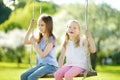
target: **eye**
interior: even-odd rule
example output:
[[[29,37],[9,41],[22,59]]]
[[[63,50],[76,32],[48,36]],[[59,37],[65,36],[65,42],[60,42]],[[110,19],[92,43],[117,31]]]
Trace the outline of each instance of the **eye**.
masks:
[[[76,29],[76,27],[72,28],[75,29]]]
[[[68,28],[71,28],[71,26],[68,26]]]
[[[45,25],[41,24],[41,28],[42,27]]]

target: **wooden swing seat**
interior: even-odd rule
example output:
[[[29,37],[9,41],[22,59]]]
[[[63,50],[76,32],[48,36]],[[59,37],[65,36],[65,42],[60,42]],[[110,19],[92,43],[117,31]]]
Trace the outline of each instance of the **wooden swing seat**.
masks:
[[[97,76],[97,72],[93,71],[95,72],[88,72],[86,77],[88,77]],[[52,74],[48,74],[42,77],[43,78],[54,78],[54,75]],[[82,74],[84,73],[80,74],[77,76],[75,77],[84,77],[84,74]]]

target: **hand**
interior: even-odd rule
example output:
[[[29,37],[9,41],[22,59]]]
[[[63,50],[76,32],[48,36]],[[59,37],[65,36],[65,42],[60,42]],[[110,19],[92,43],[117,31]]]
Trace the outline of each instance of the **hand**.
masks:
[[[30,39],[31,42],[34,46],[35,42],[35,39],[33,35],[32,35]]]
[[[91,35],[89,30],[87,29],[85,33],[87,38],[90,38]]]
[[[30,23],[30,28],[33,28],[34,22],[35,22],[33,18]]]

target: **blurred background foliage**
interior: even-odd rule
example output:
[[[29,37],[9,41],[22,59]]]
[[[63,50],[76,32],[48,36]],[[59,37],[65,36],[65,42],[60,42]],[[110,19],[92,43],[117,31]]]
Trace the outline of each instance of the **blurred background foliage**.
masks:
[[[34,18],[37,23],[37,18],[39,17],[40,13],[40,4],[42,4],[42,13],[46,13],[52,16],[53,16],[54,24],[54,33],[57,39],[57,53],[56,51],[57,59],[60,52],[61,48],[62,39],[65,33],[65,26],[66,22],[70,19],[76,19],[80,22],[81,26],[81,31],[83,35],[85,30],[86,29],[84,17],[85,17],[85,5],[83,4],[78,3],[65,5],[58,5],[54,3],[51,1],[48,2],[44,1],[41,3],[37,0],[34,4],[33,0],[19,0],[19,2],[16,6],[14,3],[15,9],[13,10],[10,9],[4,5],[2,0],[0,0],[0,62],[15,62],[19,64],[20,63],[29,63],[29,53],[32,53],[33,53],[32,57],[34,61],[35,59],[35,54],[34,50],[33,52],[31,50],[31,46],[24,46],[23,41],[24,41],[24,37],[26,33],[26,31],[32,18]],[[97,64],[104,65],[104,64],[115,65],[120,65],[120,42],[119,44],[120,38],[120,11],[117,10],[108,5],[109,4],[104,3],[96,5],[95,3],[91,1],[89,4],[88,9],[88,27],[95,41],[97,49],[97,51],[94,55],[93,58],[93,62],[95,67],[96,63],[97,60]],[[33,16],[33,11],[34,11],[34,17]],[[35,7],[35,10],[32,8]]]

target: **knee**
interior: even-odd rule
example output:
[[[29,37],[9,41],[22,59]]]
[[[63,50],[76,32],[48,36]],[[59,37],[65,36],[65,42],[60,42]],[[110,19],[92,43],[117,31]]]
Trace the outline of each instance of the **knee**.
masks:
[[[27,79],[29,80],[33,80],[33,76],[30,75],[30,77],[29,75]]]
[[[73,77],[71,74],[67,73],[66,72],[64,76],[65,80],[71,80]]]
[[[30,80],[35,80],[35,75],[34,77],[31,73],[31,75],[29,75],[27,79]]]
[[[60,72],[58,71],[54,73],[54,78],[57,80],[61,80],[63,78],[63,74]]]
[[[57,72],[56,72],[53,74],[55,78],[58,77],[59,77],[59,73]]]
[[[26,74],[22,74],[20,77],[20,80],[26,80],[28,78],[24,75]]]
[[[29,75],[27,79],[30,80],[31,80],[32,77],[30,76]]]

